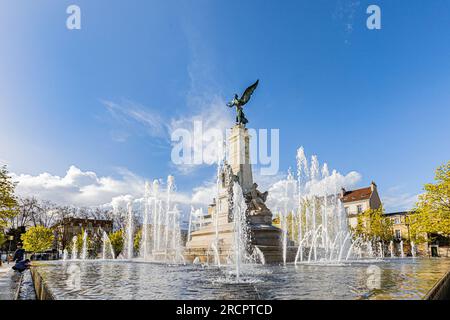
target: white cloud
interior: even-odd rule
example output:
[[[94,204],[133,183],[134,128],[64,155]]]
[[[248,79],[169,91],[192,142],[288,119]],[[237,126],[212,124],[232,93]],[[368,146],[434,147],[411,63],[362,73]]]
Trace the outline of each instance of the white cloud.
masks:
[[[98,176],[95,172],[89,171],[83,171],[72,164],[63,177],[45,172],[37,175],[19,174],[11,173],[13,179],[18,182],[16,191],[19,196],[26,197],[35,197],[42,200],[49,200],[61,205],[70,205],[78,207],[94,207],[98,206],[108,208],[125,209],[131,200],[135,209],[139,210],[143,201],[145,181],[145,179],[135,174],[124,168],[117,168],[118,179],[108,176]],[[208,204],[207,199],[203,198],[198,195],[202,187],[193,189],[194,197],[189,193],[180,192],[175,190],[170,197],[173,204],[178,204],[179,209],[185,214],[190,211],[190,204],[199,205],[204,205]],[[165,197],[165,182],[160,180],[162,197]]]
[[[361,181],[361,174],[355,171],[352,171],[345,175],[335,172],[331,175],[322,179],[315,181],[308,181],[305,186],[304,195],[311,195],[335,194],[339,192],[342,186],[348,190],[355,188],[357,184]],[[285,204],[283,199],[286,193],[286,186],[288,179],[285,177],[272,185],[269,189],[269,194],[267,202],[269,208],[275,210],[278,208],[283,208]],[[290,200],[287,206],[292,208],[296,206],[296,199],[292,196],[295,188],[296,180],[290,180],[292,184],[288,189],[288,195]]]
[[[83,171],[77,167],[72,165],[62,177],[45,172],[35,176],[24,174],[19,175],[12,173],[12,178],[18,182],[17,193],[21,196],[33,196],[43,200],[49,200],[62,205],[71,205],[79,207],[90,206],[98,206],[125,209],[130,201],[137,212],[142,208],[145,179],[123,168],[117,168],[118,178],[107,176],[100,176],[91,171]],[[190,210],[190,206],[206,208],[212,201],[216,194],[215,174],[209,180],[205,181],[197,187],[193,188],[192,192],[185,192],[173,191],[171,198],[173,204],[177,204],[185,220]],[[280,200],[284,192],[284,185],[285,179],[281,173],[275,176],[265,176],[255,175],[254,179],[259,185],[259,190],[269,192],[268,206],[274,211],[281,206]],[[353,187],[360,179],[360,175],[354,171],[344,176],[337,174],[317,183],[322,188],[334,188],[335,184],[349,188]],[[165,197],[165,184],[163,180],[159,180],[161,185],[160,190],[162,197]],[[310,191],[319,187],[315,186],[310,186]]]
[[[95,172],[87,171],[83,171],[72,165],[62,177],[45,172],[35,176],[24,174],[12,174],[14,180],[18,181],[17,194],[24,196],[35,196],[41,199],[50,200],[60,204],[80,206],[95,206],[109,203],[113,197],[129,194],[136,197],[142,193],[144,182],[142,178],[124,169],[118,170],[121,177],[117,179],[110,177],[99,177]]]
[[[216,190],[216,185],[212,183],[210,184],[208,183],[203,186],[197,187],[193,189],[192,203],[195,205],[202,206],[206,206],[212,203],[214,196],[215,198]]]
[[[128,100],[118,103],[106,100],[103,100],[102,103],[114,119],[119,123],[121,127],[119,131],[114,131],[111,133],[115,141],[122,142],[126,140],[130,136],[130,132],[143,131],[153,138],[168,138],[166,123],[159,113],[155,112],[140,104]]]
[[[407,192],[403,192],[401,186],[396,186],[387,189],[386,193],[382,195],[382,201],[384,205],[386,212],[396,212],[409,210],[413,209],[415,205],[418,200],[418,194],[412,194]]]
[[[226,103],[223,99],[216,95],[205,96],[193,94],[187,97],[189,107],[194,115],[184,116],[182,115],[168,119],[164,119],[162,115],[152,111],[139,104],[130,101],[126,101],[120,104],[110,101],[102,101],[105,107],[119,125],[111,133],[113,140],[120,142],[126,141],[133,133],[140,132],[144,132],[153,138],[157,139],[168,146],[174,146],[177,142],[170,142],[169,139],[176,130],[182,129],[187,130],[190,134],[192,142],[192,147],[190,151],[193,155],[194,150],[200,150],[202,157],[201,163],[188,163],[178,164],[170,163],[171,167],[179,174],[185,175],[190,174],[199,168],[215,163],[217,159],[217,138],[220,133],[220,138],[224,139],[226,130],[232,127],[233,123],[233,113],[226,107]],[[201,132],[194,131],[194,123],[198,123],[201,127]]]
[[[194,116],[174,118],[170,121],[169,130],[171,134],[177,130],[182,129],[186,130],[190,132],[192,149],[192,158],[194,155],[194,150],[200,150],[202,157],[202,163],[187,163],[172,165],[180,174],[191,174],[197,169],[207,165],[216,164],[219,141],[225,139],[226,130],[232,127],[233,123],[233,114],[226,106],[226,102],[218,96],[214,96],[209,100],[196,99],[198,111]],[[194,131],[194,123],[198,124],[199,131]],[[180,142],[173,142],[174,145]]]

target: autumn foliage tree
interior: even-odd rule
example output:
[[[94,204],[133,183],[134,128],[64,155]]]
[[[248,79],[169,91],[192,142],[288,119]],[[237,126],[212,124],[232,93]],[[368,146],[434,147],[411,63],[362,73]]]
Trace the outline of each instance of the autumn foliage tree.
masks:
[[[6,225],[6,221],[17,214],[17,204],[18,206],[17,200],[14,194],[16,183],[12,179],[7,170],[6,166],[2,166],[0,169],[0,231]]]
[[[24,250],[35,253],[38,252],[43,252],[51,248],[53,244],[54,238],[53,231],[50,229],[43,226],[35,226],[37,227],[32,227],[25,233],[20,237],[23,242]]]
[[[109,238],[115,254],[117,258],[117,256],[123,251],[124,240],[123,242],[123,230],[121,229],[117,231],[109,234]]]
[[[428,234],[438,234],[446,237],[450,237],[450,161],[436,169],[435,177],[435,183],[429,183],[424,185],[424,193],[419,196],[419,200],[413,214],[409,217],[411,234],[413,238],[420,242],[425,241]]]
[[[356,227],[352,230],[355,236],[359,236],[366,239],[375,239],[383,241],[389,241],[393,239],[393,224],[390,218],[385,216],[383,206],[381,206],[377,209],[370,209],[358,215],[357,219],[357,223]]]

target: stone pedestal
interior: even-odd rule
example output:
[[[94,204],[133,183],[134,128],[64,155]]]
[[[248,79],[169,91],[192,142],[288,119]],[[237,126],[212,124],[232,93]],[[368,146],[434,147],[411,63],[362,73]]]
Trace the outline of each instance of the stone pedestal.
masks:
[[[250,157],[250,136],[247,129],[242,125],[235,125],[231,130],[231,134],[229,138],[229,151],[230,164],[233,174],[237,176],[240,185],[244,193],[249,191],[253,183],[252,171]]]
[[[207,209],[211,216],[210,221],[201,228],[191,233],[191,237],[186,244],[185,257],[187,261],[192,261],[197,258],[202,262],[214,263],[216,253],[213,246],[218,239],[217,249],[222,264],[226,262],[228,257],[233,256],[234,225],[232,219],[232,183],[239,183],[243,191],[247,206],[246,217],[250,232],[250,251],[256,245],[265,256],[266,263],[278,263],[282,261],[281,237],[281,230],[272,225],[272,212],[264,204],[267,194],[259,191],[253,181],[250,159],[250,136],[247,129],[242,125],[235,125],[232,129],[228,144],[229,163],[224,164],[219,174],[218,195],[214,203]]]

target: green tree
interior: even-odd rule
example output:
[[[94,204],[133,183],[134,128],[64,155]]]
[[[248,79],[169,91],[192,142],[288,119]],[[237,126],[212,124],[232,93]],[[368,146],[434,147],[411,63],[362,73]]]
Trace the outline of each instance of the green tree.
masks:
[[[3,233],[3,232],[0,231],[0,247],[5,243],[7,238],[6,237]]]
[[[26,233],[21,236],[21,240],[23,241],[24,249],[27,251],[35,253],[38,252],[42,252],[47,250],[51,248],[53,243],[54,239],[53,231],[51,229],[41,226],[37,226],[29,229]]]
[[[439,234],[446,237],[450,237],[450,161],[438,168],[435,173],[435,183],[429,183],[424,185],[424,193],[419,196],[419,200],[413,214],[409,217],[411,236],[417,241],[425,241],[427,234]]]
[[[115,254],[117,258],[117,256],[123,251],[124,240],[123,242],[123,230],[121,229],[117,231],[109,234],[109,238]]]
[[[141,241],[142,237],[142,228],[140,228],[136,233],[134,238],[133,249],[134,247],[134,252],[135,254],[139,254]]]
[[[366,229],[366,225],[365,221],[368,219],[368,215],[365,213],[364,213],[357,216],[357,223],[355,227],[353,228],[352,229],[352,233],[355,235],[353,236],[365,238],[368,236],[368,233]]]
[[[79,254],[80,254],[82,250],[83,242],[83,232],[84,234],[83,228],[81,232],[82,233],[80,233],[73,237],[76,237],[76,239],[75,243],[73,242],[73,238],[68,241],[67,250],[71,253],[75,244],[76,250]]]
[[[16,183],[12,179],[7,170],[5,165],[0,168],[0,229],[4,227],[7,220],[17,214],[17,209],[18,205],[17,200],[14,194]]]
[[[86,238],[86,242],[88,254],[89,256],[89,252],[97,252],[98,250],[98,246],[95,242],[96,240],[96,236],[94,235],[91,236],[87,235]],[[78,255],[81,255],[83,248],[83,240],[85,229],[81,227],[81,231],[80,233],[76,235],[76,239],[75,244]],[[72,239],[71,241],[68,242],[67,249],[70,253],[72,251],[74,243]]]
[[[385,216],[383,206],[381,206],[377,209],[371,209],[367,210],[358,216],[357,221],[356,227],[352,229],[353,233],[358,236],[368,239],[378,239],[382,241],[389,241],[393,239],[393,224],[390,218]]]

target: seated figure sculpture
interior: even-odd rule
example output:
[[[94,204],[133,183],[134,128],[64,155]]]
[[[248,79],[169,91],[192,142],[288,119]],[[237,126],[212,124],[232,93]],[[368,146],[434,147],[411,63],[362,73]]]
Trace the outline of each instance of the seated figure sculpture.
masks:
[[[251,188],[245,195],[246,200],[249,212],[254,215],[258,214],[258,213],[267,211],[269,210],[265,204],[268,195],[268,191],[264,192],[265,193],[260,192],[257,188],[258,187],[257,183],[253,183],[252,187]]]

